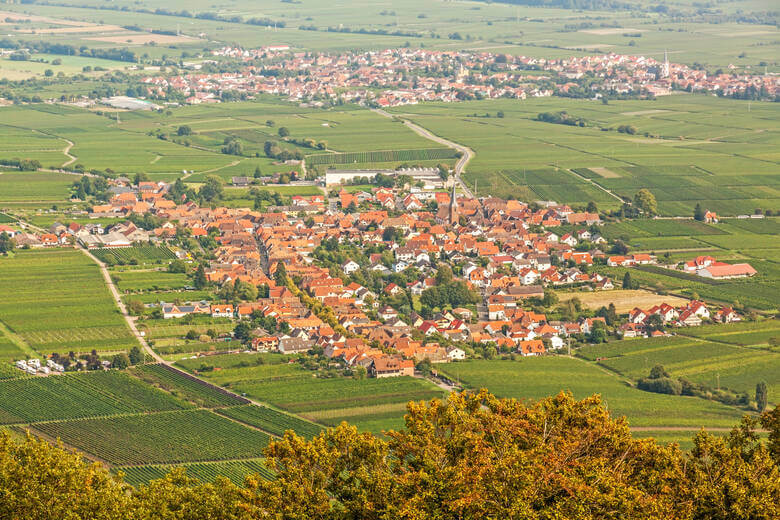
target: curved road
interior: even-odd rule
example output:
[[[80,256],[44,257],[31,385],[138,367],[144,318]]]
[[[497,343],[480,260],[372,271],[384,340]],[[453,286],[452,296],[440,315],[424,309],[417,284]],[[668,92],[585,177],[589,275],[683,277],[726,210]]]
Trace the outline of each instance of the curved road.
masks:
[[[418,125],[408,120],[389,113],[381,109],[371,109],[374,113],[390,118],[397,117],[403,121],[403,124],[422,137],[456,150],[462,154],[455,166],[454,172],[456,180],[470,199],[476,197],[462,180],[460,176],[468,162],[475,156],[474,151],[467,147],[441,137]]]

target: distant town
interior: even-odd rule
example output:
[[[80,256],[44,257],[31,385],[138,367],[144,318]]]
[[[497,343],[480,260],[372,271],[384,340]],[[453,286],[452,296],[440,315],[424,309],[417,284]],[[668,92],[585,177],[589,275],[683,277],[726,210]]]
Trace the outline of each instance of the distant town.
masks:
[[[611,54],[560,59],[551,59],[490,53],[450,52],[403,48],[372,52],[329,54],[293,52],[285,45],[257,49],[223,48],[212,52],[215,59],[233,58],[245,64],[241,70],[221,73],[197,72],[202,68],[219,62],[206,60],[188,65],[193,70],[184,74],[148,76],[141,80],[153,98],[166,99],[171,91],[183,96],[186,103],[192,104],[220,102],[224,94],[251,96],[262,94],[281,95],[292,101],[322,106],[328,102],[355,102],[378,107],[388,107],[430,101],[451,102],[474,99],[545,97],[552,96],[600,98],[606,96],[654,97],[670,94],[674,91],[702,92],[749,99],[774,99],[780,89],[780,76],[763,74],[733,74],[728,70],[718,70],[713,74],[681,64],[646,57]]]

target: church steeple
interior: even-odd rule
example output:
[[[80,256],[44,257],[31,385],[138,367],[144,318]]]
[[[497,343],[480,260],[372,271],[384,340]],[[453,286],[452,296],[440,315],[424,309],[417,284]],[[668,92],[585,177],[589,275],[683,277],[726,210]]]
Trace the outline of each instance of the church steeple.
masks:
[[[455,226],[458,222],[457,206],[456,195],[456,182],[453,182],[452,190],[450,199],[449,214],[449,224]]]

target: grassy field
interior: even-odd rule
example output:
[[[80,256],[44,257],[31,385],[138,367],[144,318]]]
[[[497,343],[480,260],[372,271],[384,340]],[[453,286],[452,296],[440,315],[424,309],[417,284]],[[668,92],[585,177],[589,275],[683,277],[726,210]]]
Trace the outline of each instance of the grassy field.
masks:
[[[443,392],[426,381],[406,377],[358,380],[340,377],[334,378],[316,378],[313,373],[296,365],[267,362],[259,365],[251,355],[237,355],[234,362],[230,356],[219,356],[179,362],[180,366],[192,370],[197,370],[203,365],[218,366],[220,370],[200,371],[199,375],[214,383],[239,393],[246,393],[248,397],[300,415],[316,422],[331,426],[346,420],[364,430],[377,432],[401,427],[406,402],[412,400],[423,400],[441,396]]]
[[[649,188],[658,200],[660,212],[667,215],[691,215],[696,203],[724,215],[752,213],[755,208],[776,208],[780,203],[777,148],[780,134],[771,103],[754,103],[750,112],[738,101],[694,95],[673,95],[651,101],[610,101],[607,105],[587,100],[548,99],[474,101],[454,104],[425,104],[393,108],[390,112],[410,119],[436,133],[472,148],[477,155],[467,166],[466,181],[482,193],[509,196],[514,194],[528,200],[549,200],[578,204],[592,200],[606,209],[621,204],[607,190],[620,197],[631,197],[641,188]],[[561,110],[592,122],[592,126],[581,128],[536,121],[537,113]],[[639,132],[636,136],[601,130],[622,124],[634,125]],[[505,118],[483,116],[503,111]],[[706,228],[697,228],[688,233],[701,232]]]
[[[557,295],[562,302],[577,298],[586,307],[590,309],[596,310],[604,306],[609,306],[610,303],[614,303],[617,313],[621,314],[626,313],[636,307],[643,308],[648,308],[665,302],[676,307],[683,304],[688,300],[672,296],[656,294],[645,290],[628,290],[616,289],[608,291],[582,292],[573,291],[567,292],[557,293]]]
[[[768,385],[770,402],[780,402],[780,353],[768,349],[745,346],[724,342],[719,337],[735,338],[740,337],[743,342],[759,345],[770,334],[778,334],[778,328],[758,327],[760,334],[744,337],[740,333],[746,329],[738,324],[733,330],[731,326],[708,327],[699,333],[703,339],[681,336],[666,338],[630,340],[609,343],[605,345],[584,347],[578,351],[578,355],[591,359],[600,358],[600,364],[621,375],[635,380],[647,376],[654,365],[661,364],[674,377],[680,377],[715,388],[724,388],[753,395],[757,382],[764,381]],[[683,335],[689,331],[683,330]]]
[[[13,170],[0,170],[0,207],[15,207],[31,203],[38,206],[48,206],[53,203],[69,201],[70,196],[70,188],[76,177],[64,174],[41,172],[20,172]]]
[[[159,247],[155,246],[137,246],[126,248],[104,248],[92,250],[92,254],[102,261],[111,265],[118,264],[126,264],[135,261],[139,264],[167,263],[177,257],[168,247],[163,246]]]
[[[12,257],[0,258],[0,294],[4,295],[0,302],[0,320],[29,346],[42,353],[57,351],[63,353],[70,351],[87,352],[93,349],[102,350],[120,350],[129,348],[137,343],[116,307],[96,265],[78,250],[59,249],[19,251]]]
[[[690,431],[677,432],[673,440],[690,438],[700,427],[731,427],[737,423],[742,413],[736,408],[701,399],[657,394],[640,391],[628,385],[617,376],[591,363],[578,359],[562,357],[544,357],[540,358],[527,358],[517,361],[495,360],[491,361],[481,360],[456,363],[444,367],[440,370],[472,389],[485,388],[499,396],[533,400],[556,394],[562,390],[571,391],[577,399],[599,393],[612,414],[616,416],[626,416],[631,426],[652,427],[662,431],[666,427],[690,427]]]
[[[278,135],[278,128],[287,127],[291,138],[324,141],[331,152],[370,152],[374,150],[407,150],[394,160],[399,164],[419,154],[429,157],[432,143],[396,122],[355,106],[347,106],[334,110],[309,109],[266,96],[260,101],[176,108],[168,115],[155,112],[126,112],[120,123],[91,111],[71,106],[36,104],[3,108],[3,118],[0,122],[0,158],[27,158],[40,160],[44,166],[58,167],[69,160],[63,153],[68,140],[75,144],[68,152],[77,159],[71,164],[79,164],[88,169],[104,170],[109,168],[118,173],[146,172],[156,178],[160,175],[179,174],[184,170],[196,172],[187,179],[192,182],[202,182],[207,174],[217,175],[227,180],[232,176],[252,175],[258,166],[265,175],[297,169],[289,165],[275,163],[263,155],[264,143],[269,140],[280,141],[285,148],[306,153],[324,153],[283,141]],[[225,138],[240,140],[244,149],[243,156],[221,154]],[[192,135],[178,138],[177,129],[185,125],[191,127]],[[157,138],[158,133],[166,134],[166,139]],[[20,186],[18,197],[26,195]]]
[[[117,285],[117,288],[122,291],[142,292],[151,291],[165,291],[182,289],[190,285],[187,275],[183,273],[170,273],[166,271],[154,270],[137,270],[112,270],[112,277]]]

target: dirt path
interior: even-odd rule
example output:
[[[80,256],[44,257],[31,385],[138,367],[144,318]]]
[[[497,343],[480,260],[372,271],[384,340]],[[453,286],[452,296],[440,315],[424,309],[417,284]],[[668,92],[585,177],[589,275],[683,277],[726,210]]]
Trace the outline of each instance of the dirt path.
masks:
[[[72,164],[77,160],[77,157],[72,155],[69,153],[74,144],[73,142],[65,138],[60,138],[67,142],[66,147],[62,151],[63,154],[67,156],[70,159],[61,165],[63,168]]]
[[[87,250],[80,247],[80,250],[100,267],[101,272],[108,287],[111,292],[118,307],[130,329],[139,342],[143,347],[147,354],[151,356],[154,360],[160,363],[165,363],[164,359],[151,348],[145,338],[140,332],[136,326],[134,318],[130,315],[121,299],[120,294],[115,285],[105,264]]]
[[[621,202],[621,204],[624,202],[622,198],[614,193],[610,190],[602,186],[596,182],[577,173],[571,169],[563,169],[566,171],[586,182],[592,185],[598,189],[604,192]]]
[[[406,119],[398,118],[402,120],[404,125],[422,137],[456,150],[462,154],[455,166],[454,173],[456,180],[469,198],[476,198],[460,177],[469,161],[475,156],[475,152],[469,148],[434,134],[423,127]],[[390,118],[397,117],[381,109],[371,109],[374,113]]]
[[[243,161],[243,159],[238,159],[240,160],[235,160],[228,164],[219,167],[201,171],[199,172],[191,171],[180,178],[183,180],[185,180],[192,175],[197,173],[200,174],[210,173],[221,170],[225,168],[231,167],[237,165]]]
[[[12,343],[16,345],[20,349],[31,357],[38,357],[40,354],[27,344],[24,339],[13,332],[0,320],[0,336],[4,336],[6,338]]]

